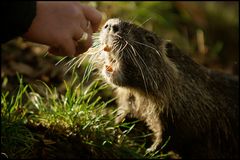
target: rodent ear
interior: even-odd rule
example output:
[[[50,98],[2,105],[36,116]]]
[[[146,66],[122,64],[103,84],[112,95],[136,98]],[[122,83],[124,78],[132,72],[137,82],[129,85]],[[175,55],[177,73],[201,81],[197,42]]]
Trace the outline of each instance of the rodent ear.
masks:
[[[171,41],[170,40],[166,40],[165,47],[167,49],[172,49],[173,45]]]
[[[170,40],[166,40],[165,42],[165,46],[166,52],[170,54],[171,53],[173,52],[173,45],[171,41]]]

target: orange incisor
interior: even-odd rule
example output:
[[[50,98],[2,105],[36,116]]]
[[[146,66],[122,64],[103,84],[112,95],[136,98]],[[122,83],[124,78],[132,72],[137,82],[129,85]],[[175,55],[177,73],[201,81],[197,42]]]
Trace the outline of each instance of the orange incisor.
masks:
[[[107,44],[104,48],[104,51],[109,52],[111,51],[111,46],[110,48]]]
[[[109,72],[113,72],[113,70],[112,66],[108,65],[106,65],[106,70]]]

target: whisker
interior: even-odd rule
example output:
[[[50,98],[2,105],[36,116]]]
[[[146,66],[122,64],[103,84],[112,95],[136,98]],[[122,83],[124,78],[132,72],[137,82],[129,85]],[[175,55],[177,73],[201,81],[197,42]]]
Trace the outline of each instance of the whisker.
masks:
[[[153,18],[151,17],[149,18],[143,22],[143,23],[138,26],[141,27],[151,19]]]
[[[127,47],[128,43],[129,42],[125,40],[125,44],[126,43],[124,47],[123,47],[121,51],[122,51]]]
[[[127,34],[129,34],[131,31],[133,27],[133,25],[131,25],[131,26]],[[132,23],[130,20],[130,23],[133,24],[133,20]],[[137,15],[135,18],[136,20]]]
[[[149,45],[136,41],[131,40],[132,42],[143,45],[144,46],[148,47],[156,51],[156,53],[158,53],[160,55],[159,51],[153,47],[152,47]]]
[[[135,56],[137,56],[137,54],[134,48],[131,44],[129,44],[133,51]]]
[[[140,64],[138,62],[135,57],[131,54],[131,53],[134,51],[129,48],[127,48],[130,54],[129,55],[133,62],[137,65],[140,70],[142,78],[143,78],[145,90],[148,96],[148,91],[145,77],[143,73],[143,71]]]
[[[129,21],[129,23],[133,23],[137,17],[137,15],[133,18],[131,18],[133,19]]]
[[[148,72],[152,80],[158,89],[158,86],[152,75],[153,74],[149,71],[148,67],[141,56],[133,46],[134,45],[129,44],[136,55],[134,56],[137,56],[138,55],[143,64],[144,66],[145,64],[146,69]]]
[[[64,65],[66,66],[69,65],[67,66],[71,65],[71,63],[78,57],[75,57],[73,58]]]
[[[84,55],[83,58],[79,58],[79,60],[76,62],[77,68],[81,67],[80,66],[83,62],[88,56],[86,55]],[[80,60],[80,63],[79,61]],[[77,64],[78,64],[79,65],[77,65]]]
[[[74,66],[74,62],[73,64],[69,66],[67,70],[65,71],[64,75],[66,75],[73,67],[74,69],[75,64]]]
[[[88,80],[89,79],[93,66],[91,63],[89,63],[86,68],[84,72],[83,77],[87,78],[85,79]]]
[[[64,57],[58,61],[55,65],[56,66],[61,63],[61,62],[67,58],[67,56]]]

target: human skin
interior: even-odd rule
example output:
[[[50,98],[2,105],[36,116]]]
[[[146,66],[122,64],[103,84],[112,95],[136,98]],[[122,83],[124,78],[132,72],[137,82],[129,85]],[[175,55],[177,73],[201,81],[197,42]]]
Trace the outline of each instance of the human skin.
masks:
[[[84,52],[92,45],[92,40],[91,36],[93,32],[96,32],[101,22],[101,13],[96,9],[86,5],[84,5],[79,2],[41,2],[37,1],[36,10],[36,15],[31,25],[28,30],[23,36],[27,40],[38,43],[44,44],[49,46],[49,53],[60,56],[75,56]],[[82,36],[85,31],[88,35],[87,40],[82,43],[77,47],[78,43],[77,42]],[[88,28],[88,22],[90,22],[90,26]]]

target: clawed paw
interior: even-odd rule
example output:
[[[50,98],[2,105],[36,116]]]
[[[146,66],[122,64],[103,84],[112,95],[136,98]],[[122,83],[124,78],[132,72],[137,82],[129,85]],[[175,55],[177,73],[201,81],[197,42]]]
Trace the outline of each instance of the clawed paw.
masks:
[[[115,119],[115,124],[120,124],[122,121],[123,123],[123,121],[125,117],[126,116],[120,115]]]
[[[150,153],[155,151],[157,147],[153,146],[152,146],[146,150],[146,154]]]

